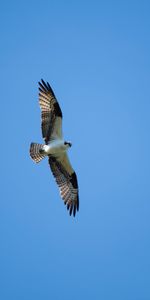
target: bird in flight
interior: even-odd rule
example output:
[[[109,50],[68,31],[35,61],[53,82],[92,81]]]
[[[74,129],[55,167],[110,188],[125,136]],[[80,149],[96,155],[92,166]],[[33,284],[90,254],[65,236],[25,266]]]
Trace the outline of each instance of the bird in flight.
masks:
[[[33,160],[37,163],[41,161],[44,157],[48,156],[48,161],[52,172],[54,176],[60,192],[61,198],[63,199],[64,203],[69,211],[69,214],[75,216],[77,211],[79,210],[79,198],[77,176],[71,165],[68,156],[67,151],[71,146],[71,142],[65,141],[63,137],[62,130],[62,112],[58,102],[52,89],[48,82],[46,84],[42,78],[40,83],[39,81],[39,102],[41,110],[41,124],[42,134],[45,144],[31,143],[30,148],[30,155]]]

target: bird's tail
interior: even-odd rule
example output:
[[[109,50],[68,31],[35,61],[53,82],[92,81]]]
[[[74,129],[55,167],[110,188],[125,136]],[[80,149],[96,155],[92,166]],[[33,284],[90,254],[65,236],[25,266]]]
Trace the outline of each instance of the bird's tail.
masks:
[[[33,160],[37,163],[41,161],[46,155],[43,150],[43,145],[41,144],[35,143],[31,143],[30,148],[30,155]]]

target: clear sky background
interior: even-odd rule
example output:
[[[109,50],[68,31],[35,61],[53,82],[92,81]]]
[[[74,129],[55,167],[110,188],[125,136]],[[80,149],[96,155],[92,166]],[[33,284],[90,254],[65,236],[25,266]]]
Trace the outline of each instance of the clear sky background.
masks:
[[[2,1],[0,12],[0,45],[1,125],[1,184],[0,217],[0,300],[6,300],[63,300],[78,299],[111,300],[150,300],[150,294],[150,1],[53,1],[30,1]],[[42,78],[52,85],[64,115],[63,128],[65,138],[72,141],[73,146],[69,151],[69,156],[78,176],[80,191],[80,211],[75,218],[69,216],[60,196],[46,159],[36,166],[29,156],[29,142],[42,142],[40,123],[40,111],[38,103],[38,81]]]

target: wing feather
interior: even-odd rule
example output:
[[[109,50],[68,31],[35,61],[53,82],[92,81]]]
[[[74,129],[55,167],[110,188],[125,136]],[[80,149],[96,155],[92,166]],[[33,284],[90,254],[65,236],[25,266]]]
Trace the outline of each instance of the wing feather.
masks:
[[[39,102],[41,110],[41,115],[42,121],[41,125],[43,138],[45,139],[45,143],[47,144],[51,139],[56,138],[61,138],[62,136],[62,112],[60,108],[59,104],[52,89],[49,84],[49,83],[46,84],[42,79],[40,83],[39,81]]]
[[[67,205],[67,209],[69,210],[69,214],[75,216],[77,211],[79,210],[79,204],[78,185],[77,178],[76,174],[72,168],[67,155],[66,152],[64,155],[59,158],[54,158],[56,157],[49,156],[49,162],[51,170],[55,178],[59,188],[60,192],[60,194],[63,200],[65,205]]]

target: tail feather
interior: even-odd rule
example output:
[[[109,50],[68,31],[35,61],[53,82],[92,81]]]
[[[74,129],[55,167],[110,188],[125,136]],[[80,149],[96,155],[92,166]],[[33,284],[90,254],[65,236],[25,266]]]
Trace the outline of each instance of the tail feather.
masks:
[[[43,145],[41,144],[35,143],[31,143],[30,148],[30,155],[33,160],[37,163],[41,161],[46,155],[44,153],[43,154],[41,150],[43,150]]]

